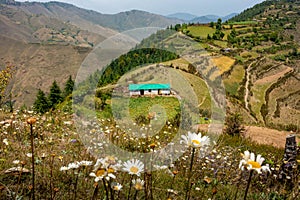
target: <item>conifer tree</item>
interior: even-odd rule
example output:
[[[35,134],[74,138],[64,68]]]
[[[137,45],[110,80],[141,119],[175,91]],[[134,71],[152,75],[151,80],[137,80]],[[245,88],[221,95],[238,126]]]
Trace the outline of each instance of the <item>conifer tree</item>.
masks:
[[[52,84],[48,98],[49,102],[51,108],[54,108],[58,103],[62,102],[63,99],[61,90],[58,85],[56,81],[55,80]]]
[[[36,99],[33,105],[34,110],[38,112],[43,114],[44,113],[48,111],[49,109],[49,102],[47,100],[45,93],[40,89],[39,88]]]
[[[68,80],[67,81],[65,85],[64,92],[64,98],[68,97],[71,93],[72,94],[74,86],[74,81],[72,79],[71,75],[70,75]]]

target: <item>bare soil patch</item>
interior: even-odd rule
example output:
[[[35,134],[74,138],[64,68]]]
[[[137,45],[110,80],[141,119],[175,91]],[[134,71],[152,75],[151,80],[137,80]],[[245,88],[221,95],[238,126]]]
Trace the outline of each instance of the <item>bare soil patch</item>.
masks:
[[[245,128],[245,132],[244,136],[247,138],[251,138],[249,139],[259,144],[263,144],[270,145],[280,148],[285,148],[286,137],[293,133],[286,131],[281,131],[264,127],[250,126],[246,126]],[[197,131],[203,132],[207,132],[210,125],[206,124],[199,124],[194,127]],[[298,144],[300,141],[299,135],[295,135],[297,136],[296,138]]]
[[[260,144],[263,144],[272,145],[279,148],[283,148],[285,147],[286,137],[292,133],[285,131],[280,131],[263,127],[250,126],[246,126],[245,129],[246,129],[245,133],[245,137],[249,137],[251,140]],[[297,137],[297,142],[300,142],[299,137]]]
[[[282,77],[287,73],[293,70],[292,68],[288,67],[287,68],[280,72],[276,74],[269,76],[263,78],[256,81],[255,84],[263,84],[273,82],[271,81],[277,80],[281,77]]]

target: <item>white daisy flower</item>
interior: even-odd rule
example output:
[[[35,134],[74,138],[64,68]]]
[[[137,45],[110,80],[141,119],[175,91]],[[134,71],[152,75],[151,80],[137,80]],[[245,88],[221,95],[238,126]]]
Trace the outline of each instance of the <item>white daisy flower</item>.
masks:
[[[70,169],[66,166],[62,166],[60,169],[60,171],[68,171]]]
[[[181,143],[183,143],[191,147],[196,148],[200,148],[204,146],[209,145],[210,141],[208,137],[206,136],[201,137],[201,133],[198,134],[189,132],[188,133],[187,137],[186,135],[182,135],[181,138],[182,138]]]
[[[144,164],[140,161],[136,159],[132,159],[128,161],[127,161],[123,164],[124,168],[122,169],[132,175],[135,175],[140,176],[140,173],[143,172],[144,168]]]
[[[250,151],[245,151],[243,155],[243,159],[240,161],[239,168],[243,170],[245,169],[250,170],[256,170],[258,173],[262,173],[262,171],[266,171],[271,172],[268,164],[264,166],[262,166],[262,162],[263,163],[265,159],[259,154],[257,156],[255,160],[255,154],[253,153],[248,152]]]
[[[132,180],[133,186],[136,190],[142,190],[144,186],[144,182],[145,184],[144,180],[142,180],[140,178]]]
[[[20,162],[20,160],[15,160],[14,159],[13,164],[19,164]]]
[[[5,138],[4,140],[3,138],[3,143],[8,146],[9,145],[8,141],[9,140]]]
[[[90,166],[94,163],[91,161],[81,161],[77,164],[80,166]]]
[[[95,182],[99,182],[98,181],[103,179],[104,178],[108,180],[111,178],[115,179],[117,177],[113,174],[112,174],[114,171],[114,169],[110,168],[107,169],[101,168],[97,170],[96,173],[93,172],[88,175],[94,177],[95,177]]]
[[[32,153],[27,153],[26,156],[30,158],[32,157]]]
[[[124,187],[119,183],[113,183],[112,185],[112,189],[115,191],[119,191]]]
[[[79,164],[77,163],[69,163],[68,166],[69,169],[75,169],[79,168]]]

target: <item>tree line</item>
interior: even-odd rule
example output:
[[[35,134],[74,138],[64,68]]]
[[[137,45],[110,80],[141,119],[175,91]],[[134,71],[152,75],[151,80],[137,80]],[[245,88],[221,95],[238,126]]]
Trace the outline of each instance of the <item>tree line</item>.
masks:
[[[52,86],[51,84],[50,90],[48,95],[47,97],[45,93],[43,90],[39,89],[34,103],[33,106],[34,111],[38,112],[43,114],[52,109],[55,109],[57,105],[67,99],[71,98],[71,96],[74,86],[74,81],[70,75],[69,77],[65,84],[63,91],[60,88],[56,81],[53,81]]]

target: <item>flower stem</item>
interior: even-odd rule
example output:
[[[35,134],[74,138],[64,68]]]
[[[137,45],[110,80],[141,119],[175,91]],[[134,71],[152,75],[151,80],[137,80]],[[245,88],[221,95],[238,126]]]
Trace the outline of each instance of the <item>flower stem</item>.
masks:
[[[107,183],[109,183],[109,187],[110,191],[111,200],[114,200],[114,192],[111,186],[111,180]]]
[[[130,185],[127,199],[128,200],[130,199],[131,190],[132,184],[133,175],[131,175],[130,178]]]
[[[102,178],[103,182],[103,183],[106,195],[106,199],[108,200],[109,198],[109,194],[107,193],[109,193],[106,185],[106,181],[103,179]]]
[[[136,200],[137,198],[138,190],[136,190],[135,194],[133,199]]]
[[[35,170],[34,166],[35,168],[34,159],[34,141],[33,128],[33,124],[30,124],[30,132],[31,146],[31,150],[32,158],[31,156],[32,160],[31,158],[32,166],[32,200],[35,200]]]
[[[250,184],[252,178],[253,170],[250,171],[248,182],[247,185],[245,192],[244,199],[245,200],[247,199],[247,195],[250,185]]]
[[[80,170],[80,168],[77,173],[74,187],[74,200],[76,200],[77,196],[77,189],[78,181]]]
[[[96,199],[99,189],[99,185],[97,184],[95,188],[93,193],[92,200],[96,200],[97,198]]]
[[[194,160],[195,148],[192,148],[192,154],[190,166],[188,175],[188,179],[186,188],[186,192],[185,199],[188,200],[190,199],[190,192],[189,194],[190,186],[190,181],[192,173],[193,162]]]

